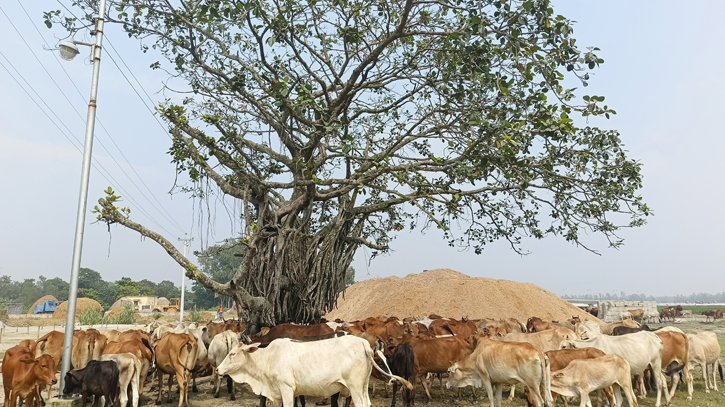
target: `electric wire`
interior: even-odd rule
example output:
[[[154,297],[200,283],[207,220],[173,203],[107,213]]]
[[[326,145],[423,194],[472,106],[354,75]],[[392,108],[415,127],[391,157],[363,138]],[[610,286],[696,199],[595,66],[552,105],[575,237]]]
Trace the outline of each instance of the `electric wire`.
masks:
[[[111,141],[128,165],[157,203],[159,207],[155,205],[134,181],[123,168],[101,140],[98,141],[102,148],[107,152],[109,156],[133,185],[151,205],[165,220],[173,225],[183,232],[184,228],[179,225],[164,207],[164,206],[156,197],[133,166],[100,120],[101,119],[97,119],[99,123]],[[43,69],[53,82],[68,103],[73,109],[84,124],[86,122],[78,110],[70,101],[63,90],[60,87],[29,45],[12,21],[0,6],[0,10],[10,22],[12,26]],[[19,0],[17,1],[47,47],[50,48],[48,43],[34,24],[27,11]],[[83,97],[80,91],[54,53],[54,58],[71,82],[81,98]],[[117,68],[119,66],[113,61]]]
[[[0,51],[0,54],[21,79],[22,79],[37,97],[67,130],[78,144],[76,145],[60,126],[56,123],[37,101],[17,79],[9,69],[0,60],[0,65],[5,69],[12,78],[38,107],[69,142],[82,154],[82,149],[77,145],[83,146],[83,143],[79,140],[62,120],[58,116],[54,111],[28,82],[7,57]],[[166,229],[143,209],[134,198],[125,191],[106,168],[99,162],[97,158],[93,157],[92,165],[104,179],[110,183],[113,181],[116,185],[116,189],[120,192],[132,203],[137,206],[137,209],[161,229],[170,235],[174,235]]]

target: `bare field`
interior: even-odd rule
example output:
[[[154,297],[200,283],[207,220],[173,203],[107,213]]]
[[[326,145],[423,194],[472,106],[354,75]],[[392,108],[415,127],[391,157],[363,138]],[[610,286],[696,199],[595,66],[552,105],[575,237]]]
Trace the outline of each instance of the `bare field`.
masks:
[[[224,385],[219,399],[213,398],[210,376],[196,380],[200,392],[190,394],[190,403],[195,407],[255,407],[259,405],[259,400],[246,385],[236,386],[237,401],[230,401]],[[725,385],[718,383],[718,392],[705,393],[705,385],[699,370],[693,371],[694,385],[693,401],[686,401],[685,385],[681,385],[671,402],[671,406],[704,407],[718,407],[725,406]],[[451,390],[441,391],[439,383],[436,379],[432,387],[433,402],[430,407],[457,406],[473,406],[470,389],[464,389],[464,398],[458,401],[454,396],[458,393]],[[37,327],[15,329],[7,326],[0,343],[0,351],[4,351],[24,339],[36,339],[52,329],[41,326],[39,334]],[[673,324],[686,332],[713,331],[718,334],[722,349],[725,351],[725,322],[711,323],[693,323]],[[141,397],[139,405],[144,406],[154,405],[158,393],[156,378],[152,384],[147,381],[145,394]],[[388,407],[392,399],[383,395],[382,385],[378,384],[376,388],[376,397],[370,399],[373,407]],[[517,386],[516,398],[511,401],[504,399],[501,407],[526,407],[522,386]],[[416,405],[426,405],[426,395],[420,384],[416,390]],[[647,398],[638,400],[641,407],[653,407],[656,401],[651,392]],[[163,405],[174,406],[178,403],[178,395],[174,385],[171,404],[166,403],[166,385],[164,388]],[[478,405],[490,405],[484,389],[477,389],[479,400]],[[101,331],[118,328],[115,324],[106,326],[93,326]],[[306,400],[308,406],[314,406],[319,399],[310,397]],[[121,330],[134,328],[133,324],[125,326],[118,326]],[[504,397],[508,394],[508,386],[504,386]],[[399,395],[396,403],[403,403]],[[579,405],[573,402],[572,406]],[[662,401],[664,406],[664,395]]]

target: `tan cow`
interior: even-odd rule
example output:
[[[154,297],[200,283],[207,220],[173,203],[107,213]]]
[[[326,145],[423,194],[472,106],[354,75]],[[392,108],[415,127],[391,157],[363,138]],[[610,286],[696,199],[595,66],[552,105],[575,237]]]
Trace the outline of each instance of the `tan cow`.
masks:
[[[572,348],[573,341],[577,338],[576,334],[571,330],[560,326],[557,326],[550,329],[538,332],[530,333],[510,333],[502,337],[496,337],[495,340],[511,342],[523,342],[530,343],[543,352],[562,349],[568,349]],[[511,388],[509,396],[509,400],[513,400],[515,393],[515,383]]]
[[[624,319],[624,320],[612,323],[606,324],[601,324],[600,329],[601,333],[605,335],[611,335],[615,327],[620,326],[626,326],[632,328],[638,328],[642,325],[631,319]]]
[[[637,400],[632,389],[631,380],[631,372],[629,364],[621,357],[617,355],[606,355],[593,359],[581,359],[571,361],[567,367],[557,372],[551,374],[551,390],[564,396],[572,397],[579,396],[581,400],[580,407],[590,406],[589,392],[612,386],[615,399],[614,407],[620,407],[622,403],[622,396],[619,387],[623,388],[630,407],[638,407]]]
[[[140,380],[140,375],[143,364],[137,357],[130,353],[122,353],[118,354],[106,354],[101,356],[101,361],[113,361],[117,364],[119,371],[119,394],[120,407],[126,407],[128,400],[128,391],[131,390],[132,407],[138,407]]]
[[[97,330],[93,329],[89,329],[84,331],[75,331],[72,348],[71,363],[74,369],[84,369],[90,360],[99,360],[107,343],[107,338]]]
[[[168,333],[161,338],[157,343],[155,356],[158,379],[158,385],[159,391],[156,403],[160,405],[163,385],[163,374],[175,375],[179,388],[179,400],[178,407],[189,406],[188,399],[189,384],[191,377],[191,371],[194,367],[196,360],[199,346],[195,337],[191,334],[184,334]],[[170,376],[168,382],[169,393],[166,402],[170,402],[171,396],[172,376]]]
[[[147,339],[140,340],[135,339],[119,342],[108,342],[104,350],[104,355],[113,354],[130,353],[134,355],[141,363],[140,375],[139,380],[140,383],[138,391],[139,395],[143,395],[144,386],[150,366],[154,359],[153,351]]]
[[[644,313],[645,313],[643,309],[634,309],[632,310],[628,310],[628,311],[632,317],[632,319],[638,320],[641,322],[643,322]]]
[[[677,332],[654,332],[662,340],[663,346],[662,365],[663,369],[672,370],[681,365],[684,367],[683,373],[687,384],[688,395],[687,400],[692,400],[693,386],[692,379],[692,375],[689,370],[689,343],[685,334]],[[679,380],[679,374],[672,375],[672,384],[669,397],[673,397]]]
[[[108,342],[120,342],[120,338],[122,334],[122,332],[114,329],[115,330],[110,330],[103,333],[103,334],[107,339]]]
[[[521,383],[530,388],[535,407],[552,406],[551,390],[549,386],[550,380],[550,370],[549,361],[544,353],[529,343],[503,342],[481,337],[477,339],[475,349],[471,355],[453,364],[449,370],[450,376],[447,388],[472,386],[477,387],[485,387],[490,403],[490,407],[494,407],[494,397],[493,386],[496,390],[495,395],[499,406],[501,406],[501,385]],[[543,388],[544,398],[540,395]]]
[[[712,384],[710,384],[709,376],[705,386],[718,392],[716,376],[716,370],[720,370],[721,381],[722,379],[722,368],[720,360],[721,348],[717,336],[714,332],[700,332],[696,334],[700,341],[704,353],[705,361],[705,368],[712,368]]]
[[[573,360],[592,359],[600,357],[605,355],[605,353],[595,348],[582,348],[580,349],[566,349],[549,351],[545,352],[550,362],[550,371],[553,373],[561,370],[568,366]],[[602,391],[598,391],[598,396],[600,400],[599,405],[602,405],[602,392],[606,393],[607,398],[610,402],[610,406],[614,406],[615,402],[612,392],[610,388],[607,388]],[[559,394],[552,390],[553,406],[555,406],[558,395]],[[565,407],[569,405],[566,397],[562,397]],[[528,403],[533,404],[531,400]]]

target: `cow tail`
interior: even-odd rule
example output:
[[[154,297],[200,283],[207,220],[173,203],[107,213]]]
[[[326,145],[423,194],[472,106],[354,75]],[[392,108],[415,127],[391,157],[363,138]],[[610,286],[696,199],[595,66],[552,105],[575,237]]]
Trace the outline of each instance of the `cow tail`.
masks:
[[[368,353],[369,346],[365,346],[365,352],[368,356],[371,362],[373,367],[386,376],[398,381],[404,385],[407,389],[413,390],[414,388],[410,382],[403,378],[392,374],[390,369],[387,363],[386,357],[384,356],[382,352],[378,350],[377,353],[382,360],[388,370],[388,372],[381,369],[374,360],[373,355],[372,349]]]
[[[719,373],[721,378],[721,382],[725,383],[725,380],[723,378],[723,368],[721,363],[719,359],[717,361]]]
[[[550,407],[554,407],[553,399],[551,393],[550,370],[550,362],[548,356],[542,352],[544,359],[542,366],[544,382],[543,388],[544,392],[544,399],[545,405]]]
[[[144,338],[141,338],[142,343],[144,344],[147,349],[149,354],[150,354],[150,358],[148,355],[144,355],[150,360],[153,360],[154,358],[154,351],[149,342],[149,341]],[[145,353],[147,352],[142,352]]]

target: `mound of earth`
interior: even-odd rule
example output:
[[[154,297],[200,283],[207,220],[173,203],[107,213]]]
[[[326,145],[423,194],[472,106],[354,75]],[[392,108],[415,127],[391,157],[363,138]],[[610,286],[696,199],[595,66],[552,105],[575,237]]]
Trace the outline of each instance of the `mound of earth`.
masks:
[[[77,298],[75,318],[78,319],[79,315],[85,312],[89,309],[93,309],[99,312],[102,310],[101,304],[96,301],[92,299],[86,298]],[[65,319],[67,315],[68,301],[65,301],[58,306],[53,314],[52,319]]]
[[[325,316],[329,321],[338,318],[348,321],[359,320],[372,316],[423,317],[432,314],[459,319],[465,317],[472,319],[512,317],[525,322],[530,316],[536,316],[545,320],[565,320],[577,315],[583,320],[599,320],[550,292],[533,284],[486,278],[474,278],[450,269],[436,269],[417,274],[411,274],[401,279],[395,276],[381,279],[371,279],[356,283],[347,289],[338,300],[337,307]]]

